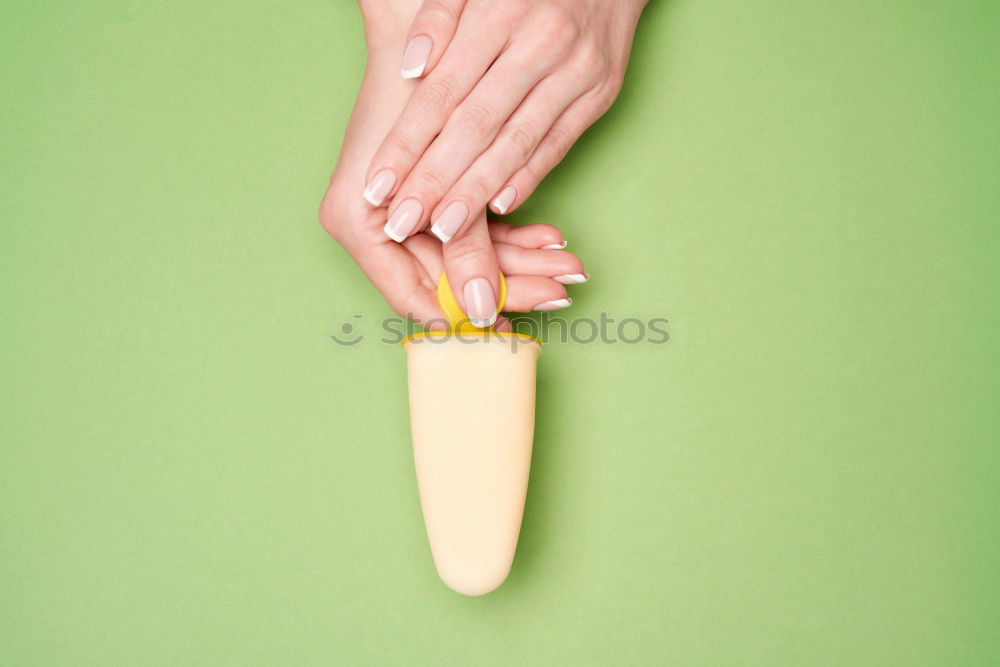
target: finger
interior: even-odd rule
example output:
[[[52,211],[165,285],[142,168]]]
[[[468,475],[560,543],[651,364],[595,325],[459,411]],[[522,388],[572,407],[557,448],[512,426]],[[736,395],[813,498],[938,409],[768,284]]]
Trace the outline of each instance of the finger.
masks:
[[[480,213],[476,220],[461,240],[443,246],[443,259],[446,273],[453,292],[461,308],[475,326],[484,327],[492,325],[495,321],[498,313],[499,277],[499,265],[492,241],[489,235],[484,213]]]
[[[527,163],[548,131],[565,110],[591,86],[590,73],[567,68],[544,79],[533,88],[499,131],[491,144],[480,154],[478,144],[471,147],[477,152],[472,163],[441,198],[440,203],[432,213],[432,231],[444,242],[461,234],[463,228],[457,225],[459,218],[449,213],[461,204],[469,210],[482,210],[493,198],[498,212],[505,212],[504,198],[496,195],[512,175]],[[418,175],[425,158],[418,164],[413,173]],[[428,155],[437,148],[440,138],[431,146]]]
[[[464,11],[459,22],[459,29],[443,56],[432,72],[421,81],[370,161],[365,178],[364,198],[374,206],[380,206],[391,198],[413,166],[442,129],[456,107],[466,97],[497,57],[506,42],[503,33],[470,29],[463,32],[460,27],[469,19],[470,11]]]
[[[417,234],[407,238],[403,245],[410,253],[414,255],[427,274],[431,289],[435,289],[444,269],[442,254],[442,245],[438,240],[426,234]]]
[[[555,122],[548,131],[524,166],[515,173],[499,191],[489,207],[497,213],[509,213],[518,207],[531,194],[541,181],[564,157],[583,132],[599,118],[609,106],[610,102],[606,105],[592,93],[588,93],[571,104]]]
[[[562,236],[560,231],[552,225],[536,224],[517,227],[507,223],[491,223],[487,226],[497,254],[500,270],[504,275],[526,274],[532,266],[538,268],[537,275],[556,276],[582,272],[582,264],[570,253],[539,253],[540,257],[522,259],[519,255],[527,250],[537,251],[549,242]],[[428,276],[424,283],[429,289],[436,289],[436,284],[444,270],[441,242],[426,234],[417,234],[407,238],[403,245],[418,261]],[[566,284],[579,281],[566,280]],[[566,257],[575,258],[569,261]]]
[[[431,143],[404,180],[390,206],[386,233],[393,239],[421,230],[432,209],[475,160],[491,143],[504,123],[542,76],[535,63],[530,62],[528,51],[508,51],[501,54],[464,101],[457,107],[437,138]],[[482,200],[473,204],[458,200],[439,212],[432,228],[445,243],[453,236],[440,233],[442,229],[463,230],[472,219],[470,214],[483,209],[490,192]],[[513,173],[511,168],[502,177]]]
[[[567,295],[565,286],[549,278],[537,276],[513,276],[507,280],[508,290],[506,303],[504,310],[510,312],[548,311],[561,309],[570,306],[573,301]]]
[[[519,226],[504,222],[490,221],[488,225],[491,238],[496,242],[507,243],[525,248],[564,249],[567,244],[560,229],[552,225],[540,223]]]
[[[435,290],[436,280],[432,281],[426,271],[410,258],[407,250],[396,244],[386,242],[381,244],[346,247],[364,273],[384,297],[396,313],[425,325],[432,329],[442,327],[444,315],[438,304]]]
[[[418,78],[427,74],[440,59],[453,37],[466,0],[424,0],[410,28],[401,66],[401,76],[405,79]]]
[[[494,247],[497,254],[500,267],[505,276],[528,275],[550,277],[562,284],[577,284],[586,282],[589,278],[580,259],[570,252],[559,250],[526,249],[502,243],[495,243]]]

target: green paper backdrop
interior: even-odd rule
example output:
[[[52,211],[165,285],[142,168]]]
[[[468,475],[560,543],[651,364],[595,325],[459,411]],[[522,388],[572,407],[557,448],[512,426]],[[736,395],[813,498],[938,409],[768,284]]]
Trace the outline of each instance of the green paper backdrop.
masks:
[[[667,345],[547,344],[541,356],[536,450],[522,537],[512,575],[498,592],[476,600],[453,594],[437,580],[423,531],[410,453],[403,354],[375,339],[388,307],[316,221],[316,212],[360,78],[365,54],[356,6],[344,1],[5,1],[0,12],[0,163],[0,664],[596,664],[988,664],[999,654],[1000,468],[998,262],[1000,256],[1000,6],[995,2],[653,1],[641,24],[625,91],[613,111],[593,128],[514,219],[560,223],[593,278],[572,290],[574,317],[669,318]],[[330,338],[348,322],[367,338],[344,348]]]

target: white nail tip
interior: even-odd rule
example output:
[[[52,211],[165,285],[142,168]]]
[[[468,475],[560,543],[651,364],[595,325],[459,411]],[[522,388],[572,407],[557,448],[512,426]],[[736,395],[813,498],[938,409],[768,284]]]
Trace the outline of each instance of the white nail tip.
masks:
[[[469,319],[471,323],[475,326],[479,328],[486,328],[492,326],[498,317],[495,315],[490,319],[486,320],[482,320],[475,318],[470,317]]]
[[[497,210],[501,214],[505,214],[509,208],[502,204],[498,198],[494,200],[493,205]]]
[[[400,235],[396,233],[390,228],[390,224],[387,222],[383,229],[384,233],[390,238],[396,242],[399,243],[403,242],[406,238],[406,235]]]
[[[554,300],[542,303],[534,307],[534,310],[553,310],[565,308],[571,305],[572,300],[568,298],[564,298],[562,299]]]
[[[366,201],[373,206],[377,207],[382,204],[382,200],[375,200],[370,190],[371,189],[366,188],[363,194]]]
[[[425,63],[417,67],[409,69],[401,69],[401,77],[404,79],[411,79],[420,77],[422,75],[425,68]]]
[[[542,249],[559,250],[563,249],[567,246],[568,242],[567,240],[563,240],[561,244],[551,244],[543,246]]]
[[[440,239],[442,243],[446,243],[451,240],[452,236],[448,235],[441,231],[440,227],[437,223],[431,226],[431,231],[436,237]]]
[[[577,284],[586,282],[589,278],[589,276],[585,274],[564,274],[566,275],[555,276],[554,280],[564,284]]]

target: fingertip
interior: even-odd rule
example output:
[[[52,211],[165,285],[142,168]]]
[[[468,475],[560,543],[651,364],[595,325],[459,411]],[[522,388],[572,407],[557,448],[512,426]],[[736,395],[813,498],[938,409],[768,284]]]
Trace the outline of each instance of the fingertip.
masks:
[[[562,232],[558,227],[545,223],[536,223],[518,226],[512,226],[507,223],[500,222],[495,224],[507,226],[507,231],[498,230],[498,239],[527,249],[554,249],[559,250],[565,248],[567,244]]]
[[[409,198],[401,203],[388,217],[387,221],[383,228],[384,233],[399,244],[415,230],[423,215],[423,207],[417,199]]]
[[[505,214],[513,210],[517,197],[517,189],[512,185],[507,185],[500,191],[490,204],[491,210],[501,215]]]
[[[457,200],[446,206],[440,215],[433,219],[431,229],[432,233],[440,239],[442,243],[446,243],[456,236],[464,227],[469,217],[469,208],[463,201]]]
[[[589,274],[585,272],[577,273],[558,275],[554,277],[554,280],[563,284],[581,284],[587,282],[589,279]]]
[[[387,222],[383,228],[383,233],[391,239],[397,243],[401,243],[407,238],[407,234],[398,232],[392,227],[391,223]]]
[[[413,79],[421,77],[425,73],[433,44],[431,39],[428,35],[422,34],[412,38],[405,49],[401,69],[401,77],[404,79]]]
[[[533,310],[540,304],[560,301],[568,298],[566,287],[553,279],[541,276],[534,275],[530,276],[513,276],[508,278],[508,292],[506,310],[512,312],[528,312]]]

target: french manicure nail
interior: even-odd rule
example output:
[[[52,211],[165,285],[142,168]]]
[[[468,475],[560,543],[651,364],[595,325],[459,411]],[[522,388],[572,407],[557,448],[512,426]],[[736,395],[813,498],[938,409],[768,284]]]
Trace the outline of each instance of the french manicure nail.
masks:
[[[567,240],[563,240],[562,243],[556,244],[551,244],[543,246],[541,249],[559,250],[563,249],[567,246],[568,242]]]
[[[396,182],[396,174],[391,170],[385,169],[376,173],[365,188],[363,195],[366,200],[373,206],[377,207],[381,205],[392,190]]]
[[[447,243],[455,234],[467,220],[469,212],[468,208],[462,201],[455,201],[448,206],[432,225],[431,230],[443,243]]]
[[[584,274],[567,274],[556,276],[553,279],[563,284],[577,284],[586,282],[589,278],[589,274],[582,273]]]
[[[573,300],[569,298],[559,299],[545,302],[537,305],[532,309],[535,311],[548,311],[561,309],[570,306]]]
[[[493,205],[500,214],[504,214],[508,211],[515,200],[518,192],[514,186],[508,185],[497,196],[493,201]]]
[[[481,277],[469,280],[463,288],[463,292],[467,315],[474,326],[481,328],[490,327],[497,319],[497,307],[492,287],[487,279]]]
[[[402,78],[407,79],[417,78],[422,75],[426,67],[432,46],[432,41],[427,35],[418,35],[411,40],[404,51],[401,73]]]
[[[384,233],[396,242],[402,242],[414,229],[422,216],[422,205],[415,199],[405,199],[391,215],[383,229]]]

